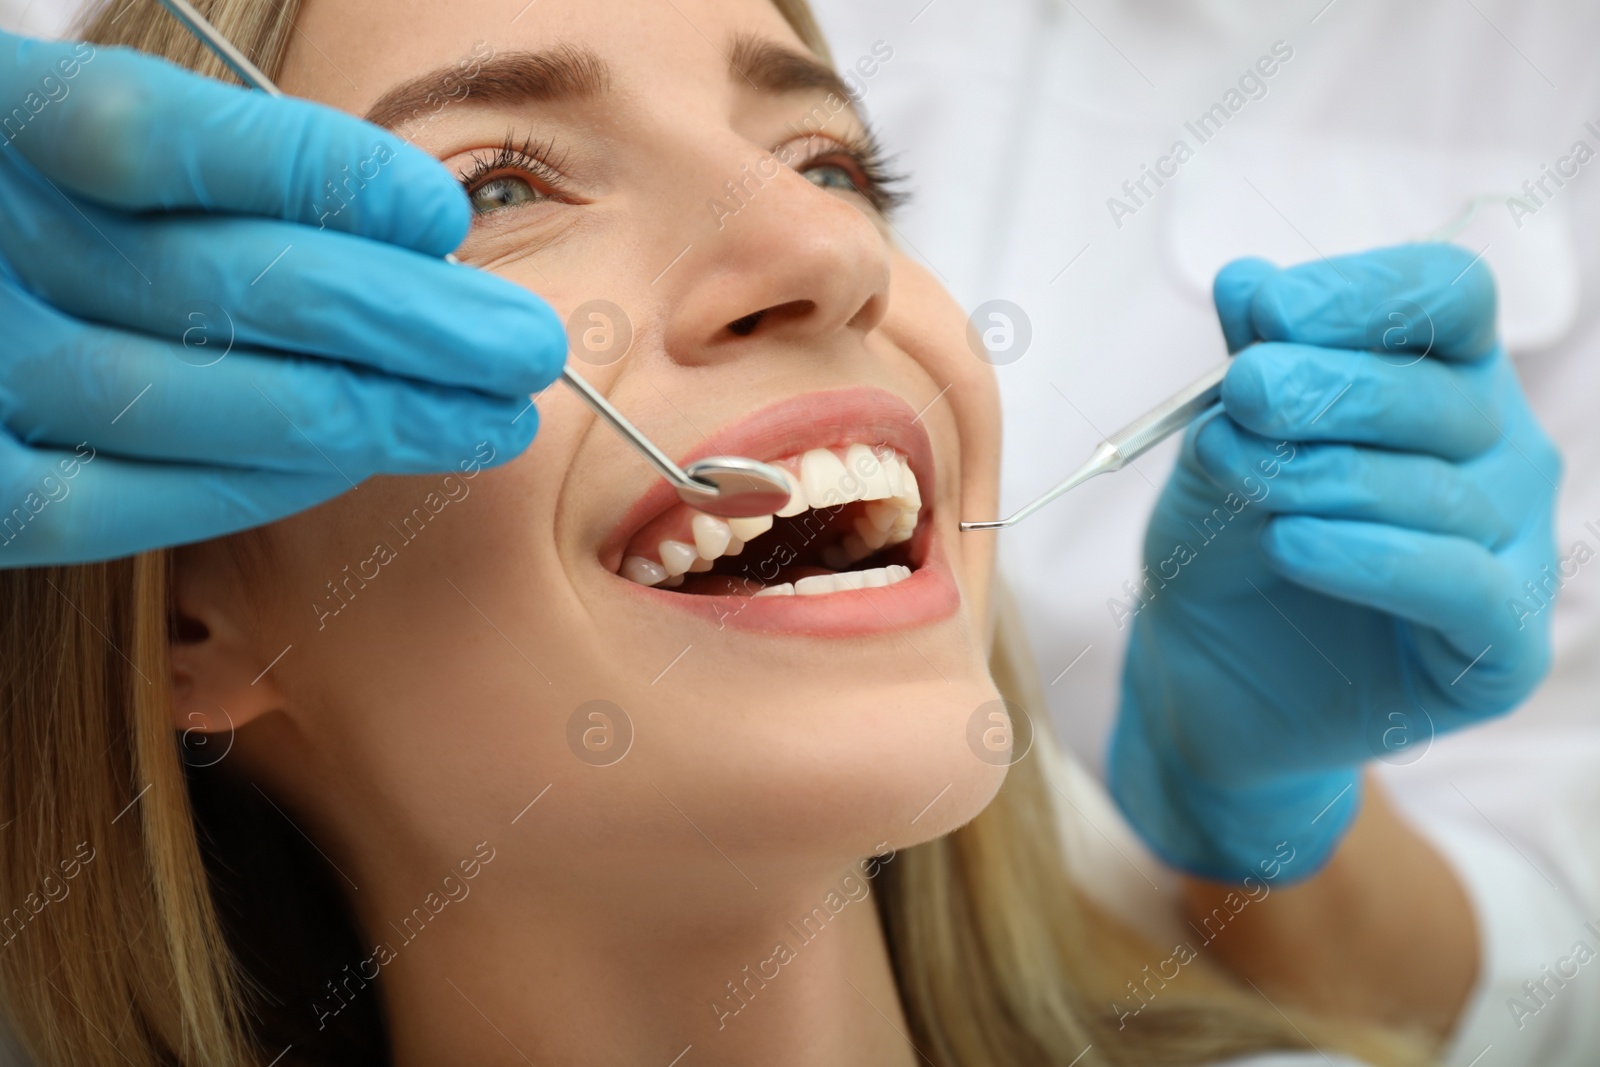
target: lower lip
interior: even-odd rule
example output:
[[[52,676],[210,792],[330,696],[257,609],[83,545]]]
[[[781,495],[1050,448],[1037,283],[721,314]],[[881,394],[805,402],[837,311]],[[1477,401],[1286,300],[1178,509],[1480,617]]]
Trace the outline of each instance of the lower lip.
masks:
[[[921,565],[908,578],[889,586],[842,591],[818,596],[714,596],[676,593],[634,583],[619,577],[633,592],[661,605],[689,613],[718,627],[758,633],[828,637],[857,636],[926,625],[951,617],[959,608],[960,595],[937,536],[932,536]]]

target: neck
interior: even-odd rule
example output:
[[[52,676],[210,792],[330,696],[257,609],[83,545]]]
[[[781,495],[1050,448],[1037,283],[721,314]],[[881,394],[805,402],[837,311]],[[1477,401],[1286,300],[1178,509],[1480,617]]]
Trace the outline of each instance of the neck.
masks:
[[[396,1067],[417,1067],[444,1062],[519,1065],[531,1063],[728,1065],[757,1063],[779,1067],[817,1064],[910,1067],[915,1062],[869,880],[861,866],[785,878],[763,871],[759,889],[712,852],[712,866],[663,874],[635,869],[571,871],[552,883],[512,860],[485,864],[464,895],[446,902],[439,886],[412,885],[404,892],[377,886],[358,903],[367,940],[388,946],[378,969]]]

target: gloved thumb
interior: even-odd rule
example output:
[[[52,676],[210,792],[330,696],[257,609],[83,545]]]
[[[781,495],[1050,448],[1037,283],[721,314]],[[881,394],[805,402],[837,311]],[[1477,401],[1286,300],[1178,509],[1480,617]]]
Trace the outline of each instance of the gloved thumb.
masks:
[[[1273,275],[1279,272],[1279,268],[1264,259],[1248,257],[1232,261],[1219,270],[1213,285],[1213,298],[1229,353],[1233,354],[1261,339],[1254,327],[1251,310],[1254,297],[1260,286]]]

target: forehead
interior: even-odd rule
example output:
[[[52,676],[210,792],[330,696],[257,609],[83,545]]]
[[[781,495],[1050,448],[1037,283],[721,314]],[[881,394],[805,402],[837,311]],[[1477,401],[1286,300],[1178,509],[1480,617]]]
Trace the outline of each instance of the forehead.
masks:
[[[466,69],[485,54],[539,51],[559,46],[590,52],[606,64],[611,88],[628,95],[724,90],[734,41],[741,35],[773,40],[803,52],[806,48],[769,0],[394,0],[306,0],[292,32],[279,82],[291,94],[315,99],[361,115],[396,85],[427,71],[461,65]]]

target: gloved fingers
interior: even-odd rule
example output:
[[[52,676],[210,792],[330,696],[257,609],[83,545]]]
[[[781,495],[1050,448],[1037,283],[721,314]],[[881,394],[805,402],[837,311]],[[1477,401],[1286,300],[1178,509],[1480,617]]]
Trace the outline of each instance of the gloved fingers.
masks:
[[[1428,359],[1400,363],[1387,355],[1290,343],[1259,343],[1239,353],[1222,384],[1222,401],[1230,418],[1261,436],[1298,441],[1338,441],[1434,455],[1450,460],[1465,460],[1482,453],[1501,441],[1507,395],[1492,360],[1464,366]]]
[[[60,188],[127,211],[194,210],[266,216],[343,231],[442,257],[466,237],[471,211],[458,183],[435,159],[393,134],[328,107],[231,86],[140,53],[73,42],[38,41],[0,33],[0,100],[25,101],[26,121],[7,131],[15,149]]]
[[[1251,318],[1257,335],[1263,339],[1337,348],[1382,351],[1394,354],[1429,355],[1449,361],[1470,361],[1484,357],[1494,348],[1496,332],[1496,291],[1492,274],[1482,260],[1461,247],[1445,244],[1412,244],[1304,263],[1263,278],[1252,299]]]
[[[1261,339],[1256,332],[1253,316],[1253,303],[1256,292],[1264,281],[1278,273],[1280,268],[1263,259],[1251,257],[1232,261],[1223,267],[1215,277],[1213,285],[1213,299],[1229,353],[1235,353]]]
[[[1297,443],[1290,459],[1285,462],[1280,441],[1255,435],[1225,417],[1209,421],[1195,440],[1196,457],[1201,467],[1219,488],[1233,491],[1265,511],[1281,515],[1303,514],[1333,519],[1350,519],[1460,537],[1492,549],[1503,547],[1517,536],[1519,516],[1511,515],[1462,467],[1428,455],[1359,447],[1337,443]]]
[[[10,215],[0,234],[0,255],[32,293],[68,314],[175,340],[191,329],[196,314],[227,325],[238,345],[330,357],[425,381],[523,397],[544,388],[559,373],[568,349],[563,325],[548,305],[527,290],[492,274],[358,237],[263,219],[206,215],[133,216],[64,200],[64,195],[10,165],[0,152],[0,211]]]
[[[300,511],[351,489],[348,481],[336,474],[287,474],[180,464],[148,464],[111,457],[88,445],[66,451],[29,449],[0,433],[0,567],[89,562],[118,557],[153,548],[195,542],[259,525]]]
[[[349,477],[354,482],[373,473],[413,473],[452,469],[482,443],[507,458],[522,453],[535,433],[539,416],[526,397],[503,397],[375,373],[332,361],[251,350],[232,342],[225,322],[196,319],[182,339],[171,341],[80,322],[45,307],[0,283],[0,317],[13,332],[18,352],[0,373],[0,422],[14,436],[29,443],[69,448],[87,440],[101,452],[121,457]]]
[[[1464,665],[1483,654],[1491,668],[1527,651],[1528,642],[1518,635],[1519,626],[1507,603],[1519,593],[1509,569],[1488,548],[1463,538],[1377,523],[1306,516],[1277,516],[1266,525],[1260,541],[1268,564],[1284,577],[1310,589],[1392,615],[1438,632]]]

